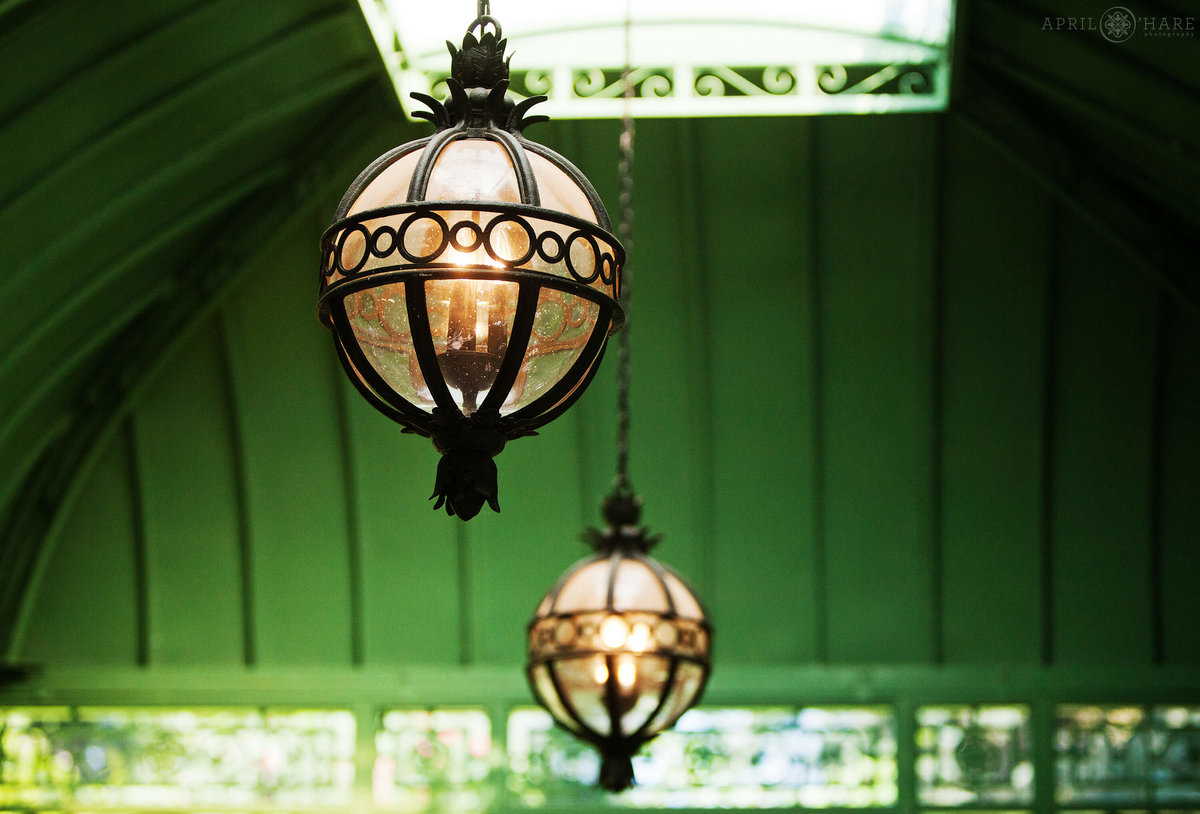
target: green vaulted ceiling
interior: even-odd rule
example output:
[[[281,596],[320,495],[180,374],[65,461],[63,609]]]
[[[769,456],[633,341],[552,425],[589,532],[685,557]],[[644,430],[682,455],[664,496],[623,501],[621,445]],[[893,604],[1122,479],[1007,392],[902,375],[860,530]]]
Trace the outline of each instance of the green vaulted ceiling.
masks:
[[[664,559],[692,578],[716,618],[719,664],[789,665],[862,663],[1187,666],[1200,660],[1200,200],[1200,40],[1141,36],[1120,45],[1046,20],[1101,12],[1078,2],[961,0],[952,107],[946,114],[639,121],[635,175],[632,473]],[[115,2],[0,1],[0,235],[11,254],[0,289],[0,647],[10,663],[153,665],[355,665],[515,663],[523,659],[524,625],[541,595],[577,556],[614,467],[614,357],[578,405],[537,437],[512,442],[499,458],[502,513],[463,524],[430,510],[435,451],[375,413],[349,388],[315,312],[317,241],[345,187],[372,157],[427,130],[404,120],[357,4],[346,0]],[[555,121],[528,132],[578,163],[615,208],[617,123]],[[1182,1],[1135,8],[1136,13],[1187,17]]]

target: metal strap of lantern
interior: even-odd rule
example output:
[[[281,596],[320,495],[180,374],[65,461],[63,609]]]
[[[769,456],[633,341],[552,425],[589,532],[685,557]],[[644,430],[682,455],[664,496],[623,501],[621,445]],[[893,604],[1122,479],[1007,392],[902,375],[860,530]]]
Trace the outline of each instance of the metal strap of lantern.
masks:
[[[460,50],[452,45],[448,100],[444,104],[425,94],[412,94],[431,109],[415,114],[435,123],[436,133],[390,150],[367,167],[349,188],[321,242],[319,317],[332,330],[339,358],[351,381],[370,404],[411,432],[431,438],[441,455],[433,498],[451,514],[469,520],[486,504],[499,511],[495,457],[510,439],[528,435],[566,410],[584,392],[600,361],[608,338],[624,321],[618,293],[624,253],[598,195],[586,177],[561,155],[524,137],[524,128],[547,117],[526,115],[542,96],[515,103],[507,95],[509,69],[501,27],[480,3],[480,16],[469,25]]]

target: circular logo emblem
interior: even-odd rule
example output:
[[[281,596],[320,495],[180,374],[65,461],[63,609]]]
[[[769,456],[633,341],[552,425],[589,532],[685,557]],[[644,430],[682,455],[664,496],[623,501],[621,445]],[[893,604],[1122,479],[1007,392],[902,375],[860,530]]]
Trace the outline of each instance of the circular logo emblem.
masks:
[[[1100,27],[1102,35],[1106,40],[1115,43],[1123,43],[1132,37],[1136,30],[1137,22],[1136,16],[1127,8],[1120,6],[1114,6],[1105,11],[1100,19]]]

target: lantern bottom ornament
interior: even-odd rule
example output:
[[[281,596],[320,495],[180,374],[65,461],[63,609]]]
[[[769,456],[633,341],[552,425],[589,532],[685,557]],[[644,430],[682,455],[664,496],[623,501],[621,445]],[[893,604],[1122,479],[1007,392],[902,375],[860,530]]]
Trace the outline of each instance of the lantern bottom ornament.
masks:
[[[608,526],[602,531],[591,530],[584,536],[596,552],[572,566],[541,602],[528,628],[528,677],[535,697],[561,727],[593,745],[602,755],[598,784],[615,793],[633,785],[632,757],[642,745],[670,726],[701,698],[710,670],[711,623],[695,593],[677,573],[646,554],[657,541],[639,525],[640,502],[630,489],[618,489],[605,500],[604,516]]]

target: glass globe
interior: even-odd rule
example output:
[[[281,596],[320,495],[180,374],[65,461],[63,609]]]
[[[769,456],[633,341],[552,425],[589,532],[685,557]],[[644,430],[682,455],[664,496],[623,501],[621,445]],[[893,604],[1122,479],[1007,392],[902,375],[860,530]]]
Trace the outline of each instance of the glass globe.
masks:
[[[526,111],[544,96],[514,103],[506,97],[508,70],[498,23],[482,16],[468,30],[461,51],[452,47],[451,97],[444,103],[415,93],[431,110],[423,115],[438,125],[434,135],[402,145],[373,161],[350,187],[323,237],[318,314],[333,333],[338,355],[349,378],[370,404],[414,433],[429,436],[442,454],[434,495],[450,514],[469,519],[486,503],[499,510],[493,459],[509,440],[529,434],[567,409],[583,393],[602,357],[607,337],[620,328],[619,273],[624,257],[600,198],[587,178],[561,155],[524,137],[524,127],[545,117],[526,117]]]
[[[710,669],[711,626],[699,599],[678,574],[645,553],[654,540],[648,540],[638,525],[615,526],[593,537],[597,552],[572,566],[540,603],[528,630],[528,675],[535,696],[561,726],[598,747],[603,756],[600,785],[616,792],[632,782],[631,757],[641,745],[671,725],[700,698]]]

